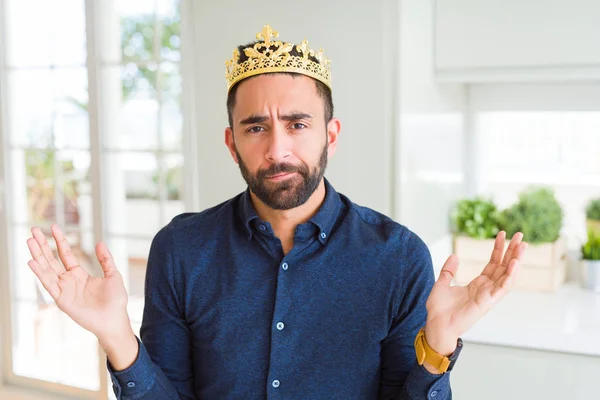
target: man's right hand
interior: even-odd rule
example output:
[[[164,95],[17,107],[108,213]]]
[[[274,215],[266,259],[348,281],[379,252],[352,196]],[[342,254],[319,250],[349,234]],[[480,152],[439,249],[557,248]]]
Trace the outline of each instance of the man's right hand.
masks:
[[[95,335],[106,352],[113,367],[117,370],[127,368],[137,358],[138,346],[127,312],[128,297],[121,274],[117,270],[112,257],[106,245],[102,242],[95,245],[96,256],[103,270],[104,277],[93,277],[81,267],[78,260],[73,254],[64,234],[55,223],[51,227],[52,234],[57,246],[60,261],[54,257],[52,250],[41,229],[35,227],[31,230],[33,237],[26,241],[33,260],[28,261],[28,265],[54,300],[59,308],[78,324]]]

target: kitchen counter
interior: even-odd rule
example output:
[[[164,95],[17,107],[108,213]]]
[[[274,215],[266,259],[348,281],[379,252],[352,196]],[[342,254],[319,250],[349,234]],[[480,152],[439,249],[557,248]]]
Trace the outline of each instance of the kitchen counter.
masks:
[[[462,337],[465,342],[525,348],[594,356],[600,356],[600,294],[586,290],[573,283],[567,283],[553,293],[536,293],[512,291],[466,333]]]

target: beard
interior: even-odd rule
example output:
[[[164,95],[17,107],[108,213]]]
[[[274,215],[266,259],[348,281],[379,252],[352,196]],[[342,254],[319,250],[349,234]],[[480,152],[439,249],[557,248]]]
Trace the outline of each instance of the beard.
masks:
[[[295,208],[305,203],[315,191],[324,175],[327,164],[328,156],[327,142],[322,151],[317,165],[312,168],[305,164],[295,165],[287,163],[275,164],[271,165],[268,169],[260,169],[253,175],[249,170],[236,149],[235,150],[238,159],[238,163],[242,176],[250,189],[259,199],[269,207],[276,210],[287,210]],[[281,181],[274,182],[270,182],[268,178],[283,173],[297,173],[297,175],[288,178]]]

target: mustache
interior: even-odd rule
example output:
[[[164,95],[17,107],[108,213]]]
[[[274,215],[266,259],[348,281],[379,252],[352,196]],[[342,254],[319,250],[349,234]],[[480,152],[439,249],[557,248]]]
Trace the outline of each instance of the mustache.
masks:
[[[308,172],[304,166],[300,165],[295,165],[287,163],[283,163],[279,164],[272,164],[269,168],[262,170],[257,171],[257,178],[262,179],[275,175],[285,173],[291,173],[296,172],[304,176],[305,176]]]

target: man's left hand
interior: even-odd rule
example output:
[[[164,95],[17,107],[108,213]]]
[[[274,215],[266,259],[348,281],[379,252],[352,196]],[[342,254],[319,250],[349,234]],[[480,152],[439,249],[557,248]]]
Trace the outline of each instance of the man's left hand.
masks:
[[[428,314],[425,332],[425,337],[428,344],[433,350],[442,355],[447,356],[451,355],[456,348],[458,338],[472,326],[500,300],[507,294],[514,282],[519,269],[521,259],[527,246],[526,242],[521,242],[523,235],[520,231],[514,235],[505,254],[504,252],[506,232],[500,231],[496,237],[494,247],[489,262],[480,275],[473,280],[466,286],[450,286],[459,265],[458,257],[452,254],[444,264],[438,280],[433,287],[426,304]]]

